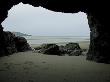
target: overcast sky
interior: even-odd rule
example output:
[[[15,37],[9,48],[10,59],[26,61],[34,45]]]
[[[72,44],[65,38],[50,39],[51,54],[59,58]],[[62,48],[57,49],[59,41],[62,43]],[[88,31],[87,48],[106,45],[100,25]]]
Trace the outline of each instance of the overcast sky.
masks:
[[[9,10],[8,14],[8,18],[6,18],[4,22],[3,21],[2,25],[4,28],[4,30],[13,31],[15,31],[29,34],[33,35],[44,36],[89,36],[90,30],[88,24],[88,22],[86,14],[81,12],[72,14],[70,13],[68,13],[54,12],[41,7],[34,7],[30,5],[26,4],[23,4],[21,3],[15,6],[13,6],[11,10]]]

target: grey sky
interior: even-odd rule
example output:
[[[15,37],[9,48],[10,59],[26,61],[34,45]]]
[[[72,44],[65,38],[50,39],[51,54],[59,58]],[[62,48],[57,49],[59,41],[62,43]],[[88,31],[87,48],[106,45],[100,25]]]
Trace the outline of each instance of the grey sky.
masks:
[[[41,7],[34,7],[30,5],[26,4],[23,4],[21,3],[15,6],[10,10],[9,10],[8,14],[8,18],[2,23],[2,25],[4,28],[4,30],[13,31],[21,32],[26,33],[33,35],[48,36],[89,36],[90,29],[89,28],[86,14],[81,12],[72,14],[70,13],[66,14],[68,13],[54,12]]]

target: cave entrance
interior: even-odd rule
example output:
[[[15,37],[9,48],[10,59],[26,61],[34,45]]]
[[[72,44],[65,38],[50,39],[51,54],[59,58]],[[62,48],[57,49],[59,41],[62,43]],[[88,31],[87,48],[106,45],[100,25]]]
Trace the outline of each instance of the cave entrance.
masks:
[[[11,8],[8,13],[8,18],[6,18],[4,22],[2,24],[3,27],[5,27],[4,30],[6,31],[10,31],[15,33],[21,36],[23,35],[27,40],[28,42],[33,48],[43,43],[55,43],[59,45],[64,45],[65,43],[72,42],[78,42],[80,44],[81,48],[89,50],[90,36],[90,31],[86,14],[82,12],[71,14],[73,13],[68,13],[54,12],[41,7],[34,7],[30,5],[26,4],[23,4],[21,3]]]

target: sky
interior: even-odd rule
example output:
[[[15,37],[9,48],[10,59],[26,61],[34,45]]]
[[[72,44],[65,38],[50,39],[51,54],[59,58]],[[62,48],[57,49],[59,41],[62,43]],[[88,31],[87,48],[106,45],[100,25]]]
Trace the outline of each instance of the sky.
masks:
[[[36,36],[89,36],[90,34],[90,30],[88,24],[87,16],[86,14],[82,12],[74,13],[67,13],[57,12],[51,11],[42,7],[34,7],[30,5],[21,3],[19,3],[19,4],[12,7],[8,12],[8,17],[2,22],[2,26],[3,26],[5,31],[9,31],[20,32]]]

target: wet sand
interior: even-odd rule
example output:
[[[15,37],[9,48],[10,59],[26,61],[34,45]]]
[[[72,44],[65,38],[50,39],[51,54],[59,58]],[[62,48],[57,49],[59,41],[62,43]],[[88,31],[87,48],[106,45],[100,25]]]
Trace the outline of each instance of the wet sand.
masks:
[[[26,52],[22,52],[13,54],[13,55],[2,57],[0,59],[0,82],[110,82],[110,64],[99,63],[88,61],[86,60],[86,56],[64,56],[50,55],[46,55],[38,53],[36,53],[33,51],[28,51]],[[87,48],[87,44],[82,43],[79,45],[83,45],[80,47]]]

